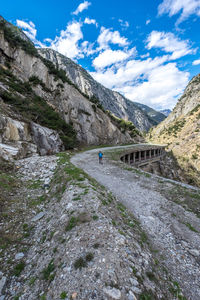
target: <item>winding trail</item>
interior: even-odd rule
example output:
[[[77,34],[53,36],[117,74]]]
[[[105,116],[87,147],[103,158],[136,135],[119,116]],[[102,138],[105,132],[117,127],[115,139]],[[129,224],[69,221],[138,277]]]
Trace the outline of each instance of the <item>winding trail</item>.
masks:
[[[195,300],[200,300],[200,219],[193,213],[185,210],[182,206],[170,201],[162,194],[158,177],[152,175],[150,178],[124,169],[122,162],[116,163],[111,161],[105,157],[103,165],[98,164],[98,159],[97,154],[100,149],[96,149],[77,154],[71,159],[73,164],[81,168],[92,177],[96,179],[101,184],[111,191],[116,198],[121,202],[137,217],[155,248],[158,249],[161,256],[166,267],[172,275],[173,280],[177,281],[180,285],[188,299]],[[165,190],[174,185],[168,181],[163,179]],[[101,149],[105,155],[108,150],[119,148],[120,147],[113,147],[111,148],[105,148]],[[191,224],[198,232],[192,230],[185,224]]]

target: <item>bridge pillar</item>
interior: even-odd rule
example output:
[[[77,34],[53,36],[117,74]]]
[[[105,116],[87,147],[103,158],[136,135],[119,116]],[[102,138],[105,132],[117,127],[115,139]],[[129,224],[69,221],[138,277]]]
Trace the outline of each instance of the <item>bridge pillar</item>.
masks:
[[[133,163],[135,163],[135,151],[133,154]]]
[[[144,152],[144,160],[146,160],[146,149]]]
[[[151,150],[149,150],[149,157],[151,160]]]
[[[139,151],[139,161],[141,161],[141,151]]]
[[[130,154],[128,154],[128,164],[130,164]]]
[[[156,155],[156,150],[154,148],[153,153],[154,158]]]

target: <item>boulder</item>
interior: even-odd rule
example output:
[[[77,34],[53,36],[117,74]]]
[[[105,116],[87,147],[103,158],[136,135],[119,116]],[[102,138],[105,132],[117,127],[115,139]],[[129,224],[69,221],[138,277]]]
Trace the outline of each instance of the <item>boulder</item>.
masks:
[[[46,127],[41,126],[33,122],[32,122],[30,128],[31,126],[31,132],[33,136],[33,140],[36,145],[37,145],[38,151],[40,155],[44,155],[57,153],[64,150],[64,146],[61,140],[57,131],[50,129]]]

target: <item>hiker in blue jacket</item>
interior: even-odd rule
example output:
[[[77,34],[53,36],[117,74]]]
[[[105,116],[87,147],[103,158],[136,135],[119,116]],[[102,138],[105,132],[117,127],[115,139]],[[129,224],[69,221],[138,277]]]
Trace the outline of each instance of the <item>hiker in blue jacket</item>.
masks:
[[[103,160],[102,162],[103,156],[103,154],[100,150],[98,154],[99,160],[99,164],[103,164]]]

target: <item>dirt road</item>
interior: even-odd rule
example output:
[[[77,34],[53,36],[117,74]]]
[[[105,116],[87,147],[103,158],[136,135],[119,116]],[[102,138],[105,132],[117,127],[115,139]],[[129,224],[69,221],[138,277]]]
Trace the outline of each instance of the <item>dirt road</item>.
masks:
[[[181,205],[167,199],[166,194],[168,190],[176,189],[178,185],[163,179],[162,180],[155,176],[147,176],[123,169],[123,163],[115,163],[106,158],[106,153],[109,149],[103,148],[104,156],[104,165],[98,164],[98,158],[97,154],[99,149],[87,151],[76,155],[71,159],[72,163],[81,168],[92,177],[96,179],[101,184],[111,191],[115,197],[127,207],[138,219],[154,246],[163,258],[163,262],[170,273],[174,281],[178,282],[188,299],[195,300],[200,300],[200,274],[199,270],[200,266],[200,219],[192,212],[187,210]]]

